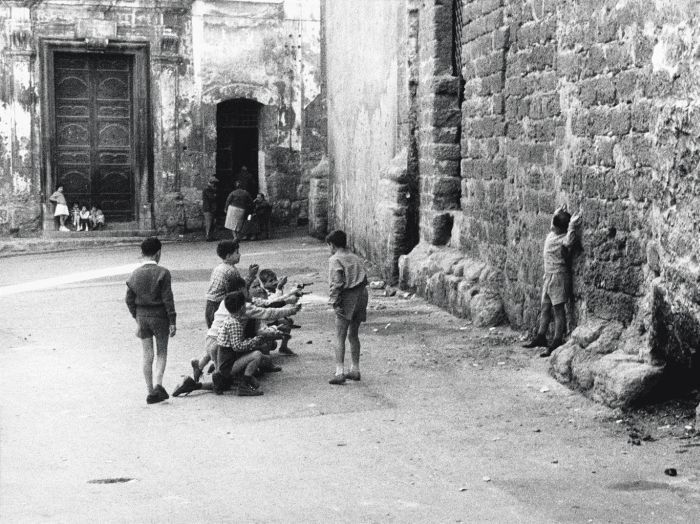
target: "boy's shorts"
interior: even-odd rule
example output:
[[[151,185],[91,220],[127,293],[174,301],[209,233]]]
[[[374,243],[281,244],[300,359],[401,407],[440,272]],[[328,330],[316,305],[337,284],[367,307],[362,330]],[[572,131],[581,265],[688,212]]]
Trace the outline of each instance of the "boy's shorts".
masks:
[[[553,305],[565,304],[569,299],[569,288],[568,275],[565,273],[552,273],[548,274],[545,274],[544,279],[541,302],[544,304],[549,302]]]
[[[343,290],[340,295],[338,303],[334,307],[335,312],[337,317],[344,320],[357,323],[366,321],[366,314],[368,302],[368,293],[366,285],[360,285],[353,288]]]
[[[147,339],[155,336],[157,338],[169,336],[169,321],[167,317],[149,316],[144,316],[136,315],[137,328],[136,337],[143,339]]]

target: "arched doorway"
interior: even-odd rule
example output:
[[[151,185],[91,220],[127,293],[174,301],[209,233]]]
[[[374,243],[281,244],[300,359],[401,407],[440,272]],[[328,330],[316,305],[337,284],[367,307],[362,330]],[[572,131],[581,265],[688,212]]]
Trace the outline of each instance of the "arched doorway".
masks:
[[[258,190],[258,181],[259,121],[261,104],[253,100],[237,98],[218,103],[216,116],[217,134],[216,175],[219,180],[217,195],[218,204],[217,208],[221,218],[225,213],[224,204],[227,196],[233,189],[242,167],[246,167],[252,176],[251,190],[253,198]]]

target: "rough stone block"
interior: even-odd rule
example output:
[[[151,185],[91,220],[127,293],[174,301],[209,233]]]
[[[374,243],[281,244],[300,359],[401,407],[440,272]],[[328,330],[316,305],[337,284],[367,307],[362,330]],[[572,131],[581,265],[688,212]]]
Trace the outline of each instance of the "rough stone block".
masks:
[[[475,326],[482,327],[498,326],[504,319],[504,313],[503,304],[500,295],[494,291],[483,290],[471,298],[470,305],[470,312],[472,320]]]
[[[620,352],[616,352],[605,356],[596,362],[593,372],[595,377],[592,395],[594,399],[612,407],[625,407],[639,401],[649,394],[662,378],[663,368],[659,366],[655,366],[638,360]]]
[[[550,373],[559,383],[567,384],[571,383],[573,379],[571,368],[571,364],[575,354],[581,348],[570,340],[555,350],[550,357],[549,368]]]
[[[451,237],[451,233],[453,222],[453,218],[451,214],[443,213],[434,216],[431,222],[431,233],[430,240],[433,245],[444,245],[448,243]]]
[[[605,323],[601,321],[594,323],[588,323],[577,327],[571,334],[571,340],[582,348],[586,348],[593,342],[599,338],[605,327]]]

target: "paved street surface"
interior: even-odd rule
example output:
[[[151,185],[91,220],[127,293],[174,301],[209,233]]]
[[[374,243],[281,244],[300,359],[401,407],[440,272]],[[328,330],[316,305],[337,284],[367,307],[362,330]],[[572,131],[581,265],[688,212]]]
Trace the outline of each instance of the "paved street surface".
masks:
[[[299,357],[276,357],[284,371],[263,379],[264,397],[248,398],[199,392],[149,407],[141,371],[141,348],[124,302],[126,275],[137,261],[138,247],[96,248],[88,251],[0,259],[0,371],[0,521],[11,523],[151,522],[158,523],[235,522],[471,522],[609,522],[620,523],[697,522],[700,505],[698,441],[663,438],[631,446],[614,413],[571,392],[548,377],[545,361],[518,347],[518,334],[506,329],[477,329],[417,299],[372,295],[368,323],[362,326],[362,381],[339,387],[326,384],[333,370],[332,345],[333,314],[325,307],[326,247],[315,240],[303,237],[243,244],[241,269],[254,262],[290,276],[290,281],[314,281],[291,345]],[[211,268],[217,263],[214,243],[165,244],[161,264],[171,269],[178,317],[178,333],[171,343],[164,387],[170,392],[189,370],[189,360],[202,352],[204,333],[204,297]],[[663,474],[669,466],[679,470],[676,478]]]

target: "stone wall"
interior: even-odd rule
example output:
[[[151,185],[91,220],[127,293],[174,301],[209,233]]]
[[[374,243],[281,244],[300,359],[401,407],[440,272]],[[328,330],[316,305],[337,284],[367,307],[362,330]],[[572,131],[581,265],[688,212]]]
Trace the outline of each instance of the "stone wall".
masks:
[[[397,278],[396,259],[406,250],[407,234],[408,200],[418,195],[412,194],[406,140],[408,133],[408,76],[410,67],[407,54],[409,15],[405,0],[325,0],[325,9],[327,69],[326,74],[328,116],[329,200],[331,204],[328,228],[341,228],[346,231],[353,246],[360,253],[376,260],[382,265],[389,280]]]
[[[700,318],[698,242],[700,143],[700,1],[645,1],[463,0],[461,35],[463,102],[457,106],[459,79],[449,68],[452,0],[428,0],[404,5],[417,13],[416,51],[417,73],[408,75],[408,132],[396,149],[405,144],[410,165],[413,157],[420,185],[420,244],[399,261],[402,285],[414,287],[429,300],[488,326],[505,318],[513,327],[531,330],[537,325],[542,274],[542,247],[554,209],[561,204],[583,213],[581,244],[573,260],[574,296],[567,308],[571,341],[554,355],[552,372],[560,379],[613,406],[633,402],[672,383],[685,387],[698,382]],[[371,74],[369,78],[345,79],[363,97],[337,97],[329,114],[332,177],[337,189],[328,214],[355,234],[357,245],[379,244],[397,232],[371,226],[368,210],[356,204],[346,189],[353,187],[374,204],[378,193],[374,176],[360,179],[345,159],[361,150],[364,163],[387,162],[381,151],[353,143],[344,115],[363,115],[369,104],[393,87],[393,78],[383,80]],[[373,42],[374,60],[389,63],[398,53],[394,46]],[[337,20],[340,12],[328,11],[329,27],[349,37],[358,34]],[[338,49],[329,48],[329,64],[350,69]],[[386,12],[382,29],[373,29],[374,34],[392,34],[394,21]],[[356,10],[362,21],[377,17],[369,6],[359,5]],[[406,44],[409,56],[414,50],[410,32]],[[365,253],[380,261],[377,250],[365,249]],[[361,45],[356,56],[368,54]]]
[[[583,248],[574,261],[574,301],[569,306],[570,328],[580,324],[570,342],[554,359],[553,372],[559,378],[610,404],[628,403],[643,396],[667,378],[676,383],[697,382],[699,319],[696,217],[700,198],[694,183],[700,173],[700,129],[697,117],[700,107],[699,2],[629,2],[464,1],[463,38],[465,89],[462,110],[463,138],[461,148],[463,183],[459,239],[452,238],[467,258],[483,261],[500,273],[497,286],[510,324],[532,330],[537,323],[542,270],[542,245],[554,209],[562,203],[584,214]],[[420,263],[405,261],[406,282],[420,285]],[[427,290],[451,308],[463,298]]]
[[[306,111],[318,114],[320,40],[318,3],[283,0],[233,2],[176,0],[157,3],[135,0],[124,2],[70,2],[46,0],[24,8],[24,2],[6,2],[0,9],[0,115],[0,188],[0,235],[53,228],[48,197],[53,181],[47,170],[49,137],[41,118],[46,112],[46,74],[40,47],[47,38],[114,52],[120,44],[129,43],[148,46],[147,77],[139,81],[148,84],[150,114],[140,113],[139,122],[150,117],[150,129],[141,145],[149,158],[143,161],[143,171],[136,174],[136,216],[139,228],[166,231],[194,230],[202,227],[201,190],[216,168],[216,104],[232,98],[246,98],[262,103],[259,163],[259,182],[272,204],[275,223],[294,226],[307,220],[308,173],[320,159],[318,155],[303,163],[304,140],[314,141],[314,133],[305,131]]]

